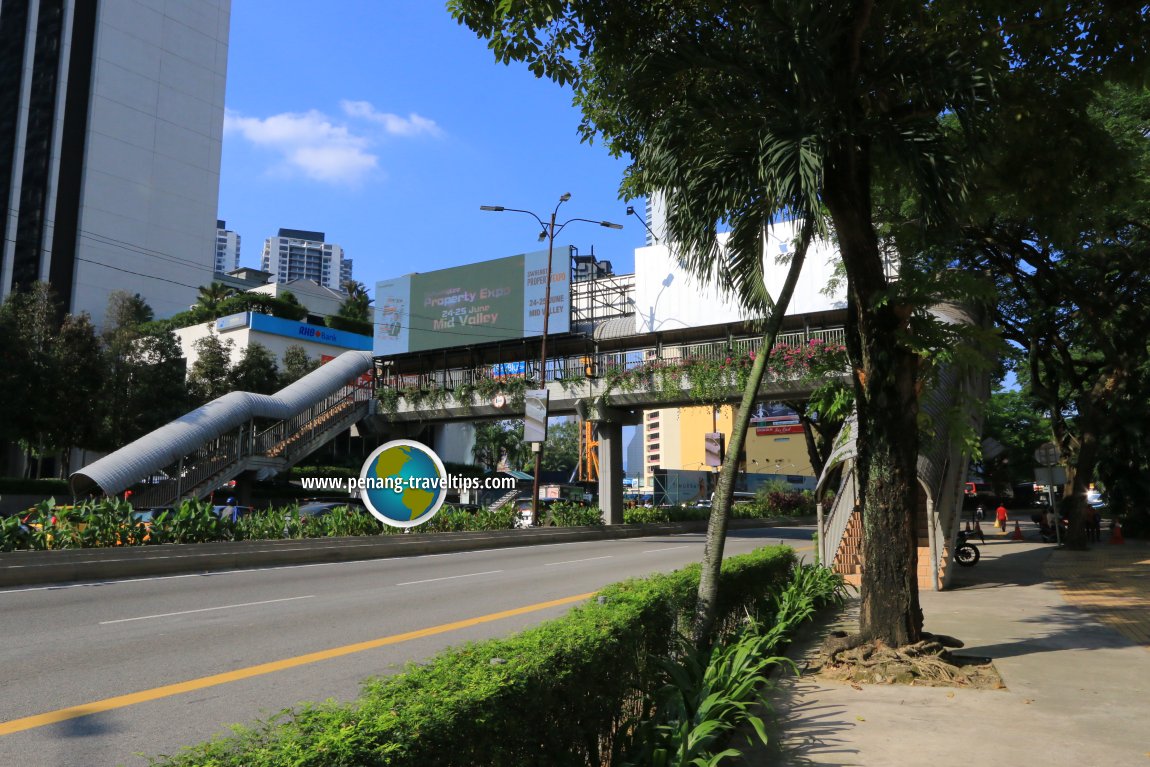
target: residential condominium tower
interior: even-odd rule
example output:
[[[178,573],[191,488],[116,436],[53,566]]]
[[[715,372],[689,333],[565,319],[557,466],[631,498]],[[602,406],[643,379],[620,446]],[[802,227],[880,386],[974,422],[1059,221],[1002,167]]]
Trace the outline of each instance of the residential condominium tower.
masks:
[[[216,225],[215,256],[214,271],[218,274],[225,274],[239,268],[241,241],[240,235],[234,231],[227,229],[225,220],[217,220]]]
[[[331,289],[342,290],[344,283],[352,279],[352,261],[343,258],[343,249],[337,244],[325,242],[325,233],[321,232],[281,228],[278,235],[265,240],[262,258],[262,270],[273,274],[275,282],[284,283],[302,279],[308,279]]]
[[[118,289],[142,295],[161,318],[187,308],[194,300],[199,286],[210,283],[213,270],[213,227],[218,201],[230,6],[230,0],[3,0],[0,4],[0,228],[3,232],[0,292],[4,295],[41,280],[50,282],[69,312],[88,311],[99,325],[110,293]]]

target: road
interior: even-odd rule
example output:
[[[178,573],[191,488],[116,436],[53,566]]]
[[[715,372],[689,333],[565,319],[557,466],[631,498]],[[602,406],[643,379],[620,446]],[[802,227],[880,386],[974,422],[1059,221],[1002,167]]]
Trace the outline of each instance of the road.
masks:
[[[591,592],[618,580],[676,568],[702,558],[703,535],[685,534],[634,539],[545,545],[396,559],[299,566],[0,591],[0,766],[57,767],[146,764],[142,755],[172,753],[226,730],[227,724],[271,715],[300,701],[355,698],[364,677],[392,673],[447,646],[507,634],[560,615]],[[732,532],[725,550],[729,556],[782,540],[809,553],[811,528],[766,528]]]

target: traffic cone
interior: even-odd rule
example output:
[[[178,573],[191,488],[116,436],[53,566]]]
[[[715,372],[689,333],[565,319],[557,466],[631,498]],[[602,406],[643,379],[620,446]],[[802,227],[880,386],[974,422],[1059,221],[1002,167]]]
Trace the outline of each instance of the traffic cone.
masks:
[[[1015,529],[1011,537],[1012,540],[1024,540],[1024,537],[1021,531],[1019,522],[1016,521]]]
[[[971,522],[967,519],[966,524],[965,532],[969,534],[973,532],[972,531]]]
[[[1111,535],[1109,541],[1110,544],[1124,544],[1124,539],[1120,523],[1116,519],[1111,526]]]

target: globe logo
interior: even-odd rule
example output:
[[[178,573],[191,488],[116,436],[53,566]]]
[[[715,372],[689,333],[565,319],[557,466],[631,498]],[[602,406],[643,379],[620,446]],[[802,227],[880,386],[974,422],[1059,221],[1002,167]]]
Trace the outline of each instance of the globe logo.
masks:
[[[361,471],[362,498],[369,511],[385,524],[404,528],[413,527],[431,519],[443,505],[447,492],[447,475],[441,460],[430,448],[413,440],[393,440],[379,447],[368,458]]]

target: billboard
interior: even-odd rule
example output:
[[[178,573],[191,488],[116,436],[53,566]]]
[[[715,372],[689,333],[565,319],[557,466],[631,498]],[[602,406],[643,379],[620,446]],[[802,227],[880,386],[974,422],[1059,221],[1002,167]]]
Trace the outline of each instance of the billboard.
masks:
[[[804,429],[796,412],[790,408],[780,403],[759,403],[752,416],[750,424],[755,430],[756,436],[761,436],[803,433]]]
[[[381,281],[376,283],[374,354],[382,356],[523,338],[542,334],[548,267],[548,252],[544,250],[479,263]],[[564,333],[570,330],[570,298],[568,248],[556,246],[553,251],[559,255],[551,277],[549,333]]]

